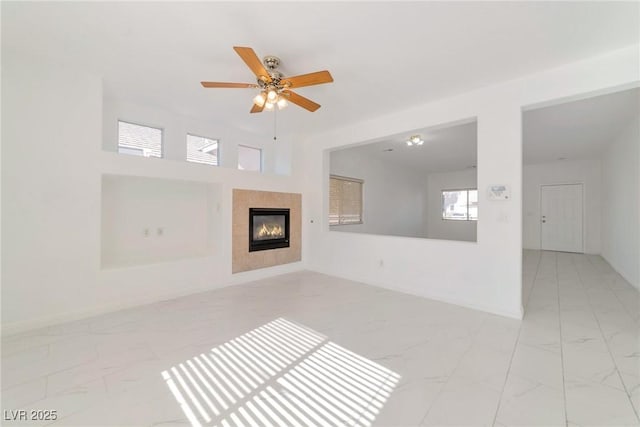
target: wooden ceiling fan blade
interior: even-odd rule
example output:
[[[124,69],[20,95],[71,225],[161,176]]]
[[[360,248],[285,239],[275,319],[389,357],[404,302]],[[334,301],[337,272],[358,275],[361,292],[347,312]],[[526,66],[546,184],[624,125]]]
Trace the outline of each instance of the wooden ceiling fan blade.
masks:
[[[220,82],[205,82],[201,82],[203,87],[208,88],[256,88],[259,86],[255,84],[246,83],[242,83]]]
[[[264,104],[261,106],[258,105],[254,103],[250,111],[250,113],[259,113],[263,111],[265,106],[265,104]]]
[[[237,47],[232,47],[236,52],[257,77],[262,79],[268,83],[272,80],[269,74],[256,54],[252,48],[248,47]]]
[[[333,79],[329,71],[325,70],[324,71],[320,71],[297,76],[283,78],[281,82],[285,86],[293,88],[296,88],[321,84],[333,82]]]
[[[298,94],[289,90],[286,90],[282,92],[287,98],[291,102],[299,106],[308,110],[309,111],[314,112],[322,106],[313,101]]]

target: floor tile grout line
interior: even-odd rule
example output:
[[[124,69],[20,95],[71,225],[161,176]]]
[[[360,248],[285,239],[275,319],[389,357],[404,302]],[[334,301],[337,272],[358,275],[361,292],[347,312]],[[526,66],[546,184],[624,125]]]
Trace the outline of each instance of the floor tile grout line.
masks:
[[[45,399],[49,397],[49,377],[47,376],[46,375],[44,379],[45,381],[45,388],[44,399]]]
[[[622,301],[617,293],[609,283],[605,281],[605,282],[607,286],[618,301],[622,307],[624,311],[628,314],[632,321],[636,321],[632,315],[629,311],[627,307]],[[591,258],[587,257],[587,259],[591,265],[596,269],[595,265],[591,259]],[[619,273],[615,272],[615,273],[619,275]]]
[[[621,383],[627,396],[632,409],[637,419],[640,423],[640,416],[633,403],[631,399],[631,394],[628,389],[626,384],[624,381],[615,358],[611,350],[607,339],[602,328],[600,321],[591,301],[591,298],[585,288],[585,286],[581,275],[577,268],[576,269],[578,277],[582,290],[586,296],[589,306],[596,321],[599,330],[608,352],[609,356],[610,356]],[[572,263],[575,269],[575,263],[572,258]]]
[[[560,340],[560,350],[562,373],[563,397],[564,404],[565,422],[565,426],[568,426],[567,398],[566,390],[566,386],[565,373],[563,346],[562,325],[562,317],[560,301],[560,289],[558,271],[558,253],[554,253],[555,261],[555,278],[557,293],[558,317],[559,330]]]
[[[538,259],[536,265],[536,271],[534,275],[533,282],[526,302],[525,307],[525,313],[527,308],[529,303],[535,286],[535,282],[537,279],[539,269],[541,261],[542,255],[541,251],[538,251]]]
[[[39,378],[44,377],[48,380],[49,377],[58,374],[74,369],[76,369],[84,365],[95,362],[97,360],[91,360],[87,362],[79,362],[75,364],[65,368],[61,369],[24,381],[17,383],[7,387],[6,389],[1,390],[5,392],[10,389],[16,387],[22,386],[34,381],[38,380]],[[78,383],[77,385],[71,386],[60,391],[65,391],[72,388],[76,386],[83,385]],[[92,381],[97,379],[97,377],[92,380]]]
[[[496,424],[504,393],[509,377],[513,361],[518,345],[521,333],[524,320],[524,312],[523,316],[513,348],[511,356],[507,370],[498,402],[494,416],[492,426],[495,426]],[[524,304],[526,312],[526,307],[527,307],[535,286],[535,281],[537,277],[541,257],[539,254],[536,268],[536,272],[534,275],[532,285],[527,298],[526,304]]]
[[[455,367],[447,378],[442,384],[439,391],[437,396],[430,403],[429,407],[422,418],[418,425],[422,426],[427,418],[435,403],[440,395],[444,390],[446,386],[449,382],[451,378],[458,369],[464,358],[471,350],[475,342],[475,335],[470,343],[468,347],[463,353],[457,363]],[[479,332],[488,318],[485,316],[479,329],[478,330]]]

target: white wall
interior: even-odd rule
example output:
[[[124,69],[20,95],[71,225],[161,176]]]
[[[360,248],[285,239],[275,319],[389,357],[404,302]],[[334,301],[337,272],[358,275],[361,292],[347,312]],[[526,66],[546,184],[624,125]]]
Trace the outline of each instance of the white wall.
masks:
[[[362,151],[356,148],[335,151],[330,154],[330,173],[364,180],[363,191],[363,224],[332,226],[332,230],[337,231],[414,237],[425,237],[426,226],[425,221],[426,191],[425,180],[423,175],[404,166],[393,162],[385,162],[371,156],[363,155]]]
[[[475,242],[477,239],[477,221],[442,220],[442,190],[459,189],[477,188],[477,173],[475,169],[468,170],[440,173],[432,173],[427,176],[428,198],[427,208],[428,216],[428,226],[427,237],[435,239],[442,239]],[[482,206],[479,206],[479,218],[482,214]]]
[[[601,202],[601,174],[600,159],[579,159],[532,165],[525,165],[523,171],[523,248],[528,249],[540,250],[540,197],[541,185],[552,184],[567,184],[582,183],[584,192],[583,239],[585,253],[594,254],[599,254],[601,250],[600,236],[601,216],[602,207]]]
[[[366,141],[408,130],[455,122],[477,116],[478,126],[478,184],[480,189],[492,184],[506,184],[519,189],[521,176],[521,144],[520,107],[517,96],[508,91],[480,91],[361,123],[313,137],[308,147],[308,193],[319,187],[324,191],[306,198],[305,210],[314,220],[306,234],[309,242],[314,242],[309,247],[311,268],[330,274],[513,317],[521,317],[520,289],[521,273],[520,193],[515,191],[510,202],[488,203],[481,199],[483,220],[478,223],[478,243],[425,239],[329,232],[327,221],[328,209],[326,196],[328,183],[328,149],[361,141]],[[320,156],[324,159],[322,164],[313,164],[312,160]]]
[[[638,83],[638,47],[634,46],[589,60],[583,61],[436,102],[419,106],[311,136],[307,144],[306,161],[306,189],[303,209],[312,221],[303,232],[310,267],[316,270],[385,287],[514,317],[522,316],[521,288],[522,272],[522,149],[521,108],[528,105],[543,104],[552,100]],[[329,150],[411,130],[462,120],[477,116],[478,128],[478,184],[481,209],[477,244],[462,242],[330,232],[328,224],[328,202]],[[486,188],[497,183],[510,186],[512,193],[511,201],[493,202],[486,199]]]
[[[89,301],[95,284],[99,258],[99,228],[96,221],[100,216],[100,178],[97,172],[101,126],[102,88],[100,79],[71,69],[15,60],[3,53],[2,99],[3,183],[3,254],[2,313],[3,333],[14,322],[79,309],[77,304]]]
[[[189,293],[197,292],[300,269],[305,264],[297,263],[239,274],[231,275],[231,205],[233,188],[246,188],[271,191],[301,192],[300,178],[240,171],[235,169],[188,163],[176,152],[168,157],[181,160],[141,158],[103,151],[103,104],[101,79],[78,70],[2,52],[2,206],[2,253],[2,325],[5,334]],[[225,232],[215,240],[210,255],[153,264],[101,269],[101,181],[104,174],[192,181],[215,185],[220,191],[220,211],[215,214]],[[245,141],[246,135],[227,129],[214,135],[225,141]],[[175,137],[173,148],[182,147],[181,137]],[[194,132],[207,131],[207,124],[202,124]],[[190,216],[186,215],[176,221],[190,221]],[[137,121],[133,114],[125,114],[129,120]],[[164,125],[160,117],[153,124]],[[171,190],[164,195],[170,199]]]
[[[603,213],[602,218],[602,255],[609,263],[617,271],[628,281],[640,290],[640,211],[639,207],[640,187],[640,174],[639,170],[640,158],[640,121],[637,114],[634,120],[628,125],[606,150],[603,157],[602,166],[603,189],[602,194]]]

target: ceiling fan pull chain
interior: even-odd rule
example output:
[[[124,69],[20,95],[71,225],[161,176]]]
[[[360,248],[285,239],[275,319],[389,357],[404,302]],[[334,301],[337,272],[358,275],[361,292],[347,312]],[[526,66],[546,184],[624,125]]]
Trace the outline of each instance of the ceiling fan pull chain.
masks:
[[[274,132],[273,140],[276,141],[277,139],[277,110],[279,109],[275,108],[274,108],[273,112],[274,112]]]

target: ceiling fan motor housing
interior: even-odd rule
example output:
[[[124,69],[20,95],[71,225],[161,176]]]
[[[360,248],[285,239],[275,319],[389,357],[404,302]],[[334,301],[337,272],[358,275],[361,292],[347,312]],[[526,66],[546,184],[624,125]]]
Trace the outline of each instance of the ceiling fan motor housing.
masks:
[[[257,80],[258,85],[261,89],[274,88],[281,88],[280,83],[283,77],[283,74],[277,71],[269,71],[269,75],[271,79],[271,82],[268,82],[266,78],[263,76],[258,77]]]

